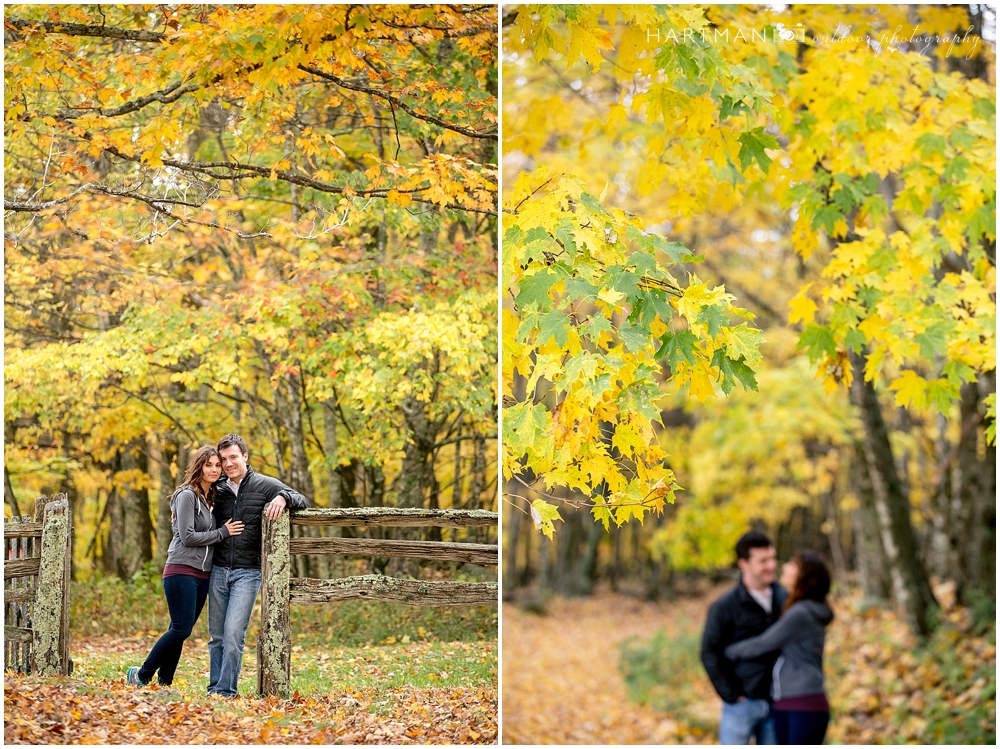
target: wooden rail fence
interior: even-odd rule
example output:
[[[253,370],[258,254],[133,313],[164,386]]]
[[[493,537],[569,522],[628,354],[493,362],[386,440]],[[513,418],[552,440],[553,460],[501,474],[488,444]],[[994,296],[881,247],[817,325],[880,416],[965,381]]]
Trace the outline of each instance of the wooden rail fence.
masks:
[[[68,675],[73,668],[69,656],[69,610],[71,517],[66,494],[36,499],[34,516],[4,519],[4,669],[43,675]]]
[[[417,508],[366,507],[337,509],[314,508],[282,514],[277,521],[263,520],[262,547],[261,623],[258,641],[258,696],[290,697],[291,654],[290,604],[318,604],[359,598],[427,606],[498,605],[498,584],[494,582],[425,581],[400,579],[379,575],[364,575],[333,579],[290,578],[290,554],[323,554],[357,556],[405,557],[449,561],[457,561],[496,566],[498,562],[498,545],[359,538],[290,538],[290,524],[374,527],[427,526],[452,527],[497,526],[498,514],[481,510],[429,510]]]

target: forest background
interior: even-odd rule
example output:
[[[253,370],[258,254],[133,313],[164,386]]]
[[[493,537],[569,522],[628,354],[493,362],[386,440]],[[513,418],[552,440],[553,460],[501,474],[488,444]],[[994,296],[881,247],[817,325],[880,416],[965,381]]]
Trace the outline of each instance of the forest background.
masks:
[[[378,506],[496,509],[497,193],[497,39],[496,6],[210,6],[5,6],[4,517],[31,513],[36,496],[67,493],[73,518],[74,633],[152,634],[167,624],[156,578],[171,538],[169,499],[194,448],[236,431],[248,441],[253,469],[281,479],[321,507]],[[299,623],[345,645],[461,639],[484,646],[484,673],[454,677],[495,687],[496,609],[467,609],[443,616],[406,607],[348,607],[338,619],[322,611]],[[292,576],[320,578],[403,567],[384,558],[331,562],[331,557],[296,555]],[[417,576],[497,579],[492,568],[404,565]],[[445,530],[445,540],[496,542],[495,529]],[[293,526],[293,535],[350,532]]]
[[[503,253],[504,505],[504,642],[524,645],[504,649],[505,741],[712,740],[718,708],[696,657],[707,598],[680,616],[677,597],[718,595],[716,582],[733,579],[734,541],[751,526],[769,532],[782,559],[809,547],[827,557],[837,582],[830,671],[836,741],[995,741],[995,13],[990,7],[838,6],[509,6],[503,9]],[[600,679],[612,693],[595,718],[545,695]],[[664,734],[629,728],[651,704],[674,726]],[[597,675],[591,648],[614,649],[621,672]],[[620,615],[552,595],[605,597]],[[906,651],[917,659],[906,670],[884,670]],[[572,652],[546,638],[561,632],[574,639]],[[626,693],[647,707],[622,711]],[[535,621],[528,612],[551,613],[552,624]]]

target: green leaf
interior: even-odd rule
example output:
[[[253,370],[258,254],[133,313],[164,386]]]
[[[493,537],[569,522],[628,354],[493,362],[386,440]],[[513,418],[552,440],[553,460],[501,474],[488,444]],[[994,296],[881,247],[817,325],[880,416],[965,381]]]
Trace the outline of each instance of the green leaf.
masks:
[[[690,364],[696,363],[697,359],[695,348],[699,339],[689,330],[683,330],[677,333],[666,332],[660,339],[662,344],[654,356],[658,359],[665,358],[671,369],[675,369],[678,362],[683,359]]]
[[[628,349],[634,352],[640,352],[644,347],[652,342],[648,329],[643,326],[637,326],[625,321],[620,324],[618,331],[619,337]]]
[[[923,332],[914,336],[914,340],[920,347],[920,356],[931,361],[937,354],[943,354],[947,349],[947,334],[952,330],[954,326],[946,322],[939,322],[930,326]]]
[[[567,253],[572,259],[576,257],[578,250],[573,233],[573,225],[567,220],[562,220],[558,225],[554,234],[555,238],[561,242]]]
[[[684,262],[685,258],[689,258],[693,257],[694,253],[682,244],[674,241],[667,241],[660,237],[654,235],[654,241],[657,249],[668,255],[674,262],[679,263]]]
[[[750,367],[757,367],[761,363],[762,357],[759,351],[759,345],[765,341],[762,333],[758,329],[749,327],[745,322],[738,326],[729,330],[729,336],[726,346],[727,352],[735,359],[744,358]]]
[[[590,509],[595,520],[603,524],[605,531],[609,531],[612,517],[611,513],[606,505],[603,497],[600,496],[595,499],[596,505]]]
[[[523,230],[517,225],[512,225],[505,230],[503,237],[503,243],[505,247],[511,247],[518,246],[521,242],[523,240],[524,234]]]
[[[734,100],[733,97],[727,95],[720,98],[719,117],[720,123],[729,116],[749,113],[749,109],[741,99]]]
[[[548,415],[543,404],[537,404],[527,402],[503,408],[504,443],[514,456],[524,455],[534,444],[537,432],[546,426],[548,419]]]
[[[625,294],[630,298],[634,297],[637,293],[638,289],[639,277],[633,272],[617,264],[607,268],[604,275],[600,280],[601,285],[608,287]]]
[[[971,367],[966,364],[952,360],[946,363],[942,369],[942,373],[952,385],[959,386],[964,383],[971,382],[976,379],[976,371]]]
[[[772,159],[765,153],[765,148],[778,149],[780,145],[775,137],[763,132],[762,126],[744,133],[737,139],[742,144],[738,155],[742,170],[746,171],[752,161],[756,160],[762,171],[767,175]]]
[[[741,356],[737,361],[731,358],[718,349],[713,356],[711,365],[718,368],[722,375],[721,387],[727,396],[737,381],[741,383],[745,390],[757,391],[758,387],[754,371],[747,365],[745,359]]]
[[[944,136],[940,134],[927,132],[921,135],[915,141],[915,145],[920,151],[923,158],[928,158],[935,153],[944,155],[946,144],[946,140]]]
[[[654,236],[648,233],[642,231],[633,225],[629,225],[626,231],[626,235],[629,240],[637,243],[641,248],[647,252],[652,253],[654,249]]]
[[[608,212],[596,197],[583,191],[580,195],[580,200],[583,205],[593,212],[602,215],[608,215]]]
[[[519,291],[515,299],[515,303],[520,309],[534,303],[539,310],[548,307],[551,303],[549,292],[558,279],[558,275],[546,268],[523,278],[519,282]]]
[[[596,342],[604,332],[613,333],[615,329],[607,318],[599,313],[595,313],[584,323],[579,328],[580,334]]]
[[[958,400],[959,396],[959,391],[958,387],[953,385],[946,380],[938,378],[928,382],[927,397],[927,403],[932,406],[938,412],[948,416],[953,401]]]
[[[819,361],[824,354],[833,357],[836,353],[836,343],[832,332],[829,328],[812,324],[806,327],[800,335],[796,350],[806,349],[811,362]]]
[[[569,318],[563,313],[557,310],[552,310],[547,313],[540,316],[538,326],[539,333],[537,341],[538,345],[544,345],[554,338],[556,344],[560,346],[565,345],[568,339],[568,328],[570,324]]]
[[[985,97],[974,100],[972,111],[975,116],[989,121],[994,119],[996,115],[996,101]]]
[[[722,307],[714,305],[703,305],[698,316],[697,320],[708,324],[708,329],[709,335],[713,338],[718,337],[724,327],[728,327],[729,323],[728,317],[725,311]]]
[[[584,278],[574,277],[565,280],[565,293],[564,298],[567,304],[575,303],[584,300],[596,298],[599,289]]]
[[[867,341],[865,334],[861,330],[852,329],[847,332],[844,339],[845,347],[857,353],[860,353]]]
[[[833,235],[836,223],[843,218],[843,213],[838,207],[832,204],[827,204],[817,209],[812,218],[812,228],[816,229],[823,228],[828,235]]]
[[[634,265],[636,273],[639,277],[648,276],[654,278],[658,268],[658,264],[653,256],[650,252],[642,251],[636,251],[631,254],[628,259],[630,264]]]

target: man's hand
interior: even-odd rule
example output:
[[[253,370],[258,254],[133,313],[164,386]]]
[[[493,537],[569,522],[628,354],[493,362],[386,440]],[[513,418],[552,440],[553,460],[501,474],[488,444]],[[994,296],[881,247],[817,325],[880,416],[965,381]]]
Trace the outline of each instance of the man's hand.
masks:
[[[264,515],[271,521],[277,520],[286,506],[286,501],[284,497],[278,494],[264,509]]]

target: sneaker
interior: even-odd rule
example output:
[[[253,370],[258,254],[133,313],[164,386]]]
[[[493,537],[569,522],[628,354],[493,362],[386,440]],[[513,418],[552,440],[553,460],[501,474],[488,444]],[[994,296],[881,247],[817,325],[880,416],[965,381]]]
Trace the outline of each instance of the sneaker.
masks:
[[[136,687],[145,686],[145,684],[139,680],[139,675],[140,667],[129,667],[127,671],[125,680],[127,685]]]

